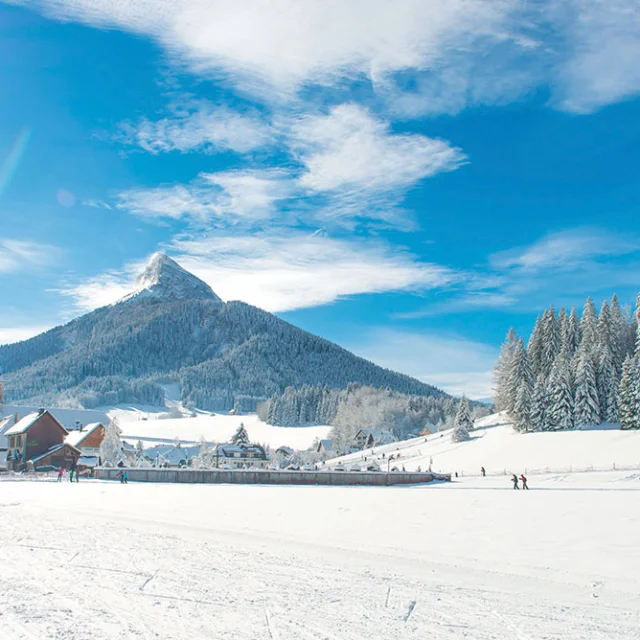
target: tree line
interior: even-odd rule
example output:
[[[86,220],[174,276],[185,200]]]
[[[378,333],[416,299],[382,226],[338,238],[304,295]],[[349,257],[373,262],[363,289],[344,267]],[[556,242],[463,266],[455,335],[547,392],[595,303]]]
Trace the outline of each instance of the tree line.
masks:
[[[580,316],[574,306],[569,313],[563,307],[558,314],[551,306],[538,318],[527,344],[510,328],[494,369],[495,401],[497,410],[506,410],[513,417],[517,431],[566,430],[605,422],[619,423],[622,429],[640,428],[640,294],[633,314],[624,311],[615,294],[610,301],[604,301],[598,313],[592,299],[588,298]]]

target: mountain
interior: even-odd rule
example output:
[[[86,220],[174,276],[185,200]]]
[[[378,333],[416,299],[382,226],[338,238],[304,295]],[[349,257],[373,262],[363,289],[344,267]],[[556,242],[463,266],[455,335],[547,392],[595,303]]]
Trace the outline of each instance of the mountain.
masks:
[[[258,402],[290,387],[299,388],[304,385],[344,388],[353,382],[415,395],[442,397],[444,393],[415,379],[377,366],[328,341],[308,333],[264,311],[241,302],[223,302],[207,285],[164,254],[155,254],[139,278],[134,292],[119,302],[96,310],[26,341],[0,347],[0,368],[5,374],[6,401],[91,407],[129,402],[162,405],[164,400],[163,384],[179,382],[182,401],[188,406],[212,410],[224,410],[235,406],[243,410],[253,410]]]

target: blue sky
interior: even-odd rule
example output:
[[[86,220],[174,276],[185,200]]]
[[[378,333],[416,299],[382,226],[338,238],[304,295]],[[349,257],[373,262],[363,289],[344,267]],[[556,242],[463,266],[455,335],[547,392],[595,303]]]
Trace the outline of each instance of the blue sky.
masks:
[[[640,14],[636,0],[525,3],[508,0],[328,0],[247,2],[184,0],[0,0],[0,343],[22,339],[123,296],[135,286],[135,275],[153,252],[162,249],[209,283],[223,299],[240,299],[266,309],[376,361],[456,392],[484,398],[490,394],[490,367],[509,325],[527,335],[537,314],[546,306],[581,305],[588,294],[598,302],[616,292],[630,306],[640,288],[640,179]]]

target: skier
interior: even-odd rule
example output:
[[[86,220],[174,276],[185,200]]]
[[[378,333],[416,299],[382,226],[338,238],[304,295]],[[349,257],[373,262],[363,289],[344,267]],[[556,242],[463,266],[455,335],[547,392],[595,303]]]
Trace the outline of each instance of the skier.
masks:
[[[57,482],[61,482],[63,477],[64,471],[65,471],[64,467],[60,466],[58,469],[58,471]]]
[[[481,474],[484,478],[486,476],[486,472],[484,467],[482,465],[481,470]]]
[[[525,490],[529,490],[529,488],[527,482],[527,478],[522,474],[521,473],[520,480],[522,484],[522,489]]]
[[[518,479],[519,478],[515,475],[517,474],[512,474],[512,478],[511,479],[513,483],[513,489],[515,490],[519,490]]]
[[[123,482],[126,484],[128,484],[128,471],[126,470],[124,470],[123,475]]]
[[[78,482],[78,472],[76,467],[77,461],[76,457],[72,459],[72,460],[70,472],[70,482],[73,482],[74,478],[74,474],[75,476],[76,482]]]

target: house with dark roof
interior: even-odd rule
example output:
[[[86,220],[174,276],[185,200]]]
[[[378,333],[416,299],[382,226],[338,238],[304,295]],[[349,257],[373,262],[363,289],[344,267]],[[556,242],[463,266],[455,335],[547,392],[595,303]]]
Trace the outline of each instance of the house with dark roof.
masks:
[[[214,453],[217,465],[221,467],[226,466],[237,469],[255,467],[264,468],[269,461],[267,454],[264,448],[257,444],[221,444],[216,447]]]
[[[388,431],[380,431],[368,429],[360,429],[355,435],[353,439],[353,448],[357,450],[367,449],[376,446],[392,443],[394,440],[393,435]]]
[[[80,451],[70,444],[64,442],[69,433],[51,413],[43,408],[38,411],[28,414],[4,432],[7,439],[7,466],[9,470],[19,471],[25,469],[28,461],[33,461],[35,468],[46,466],[62,466],[69,469],[76,462],[80,455]]]
[[[329,454],[333,454],[334,452],[333,444],[332,440],[328,439],[322,439],[317,441],[316,452],[318,453]]]

